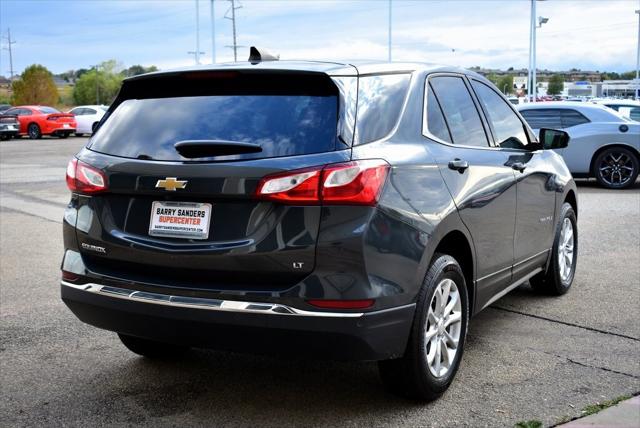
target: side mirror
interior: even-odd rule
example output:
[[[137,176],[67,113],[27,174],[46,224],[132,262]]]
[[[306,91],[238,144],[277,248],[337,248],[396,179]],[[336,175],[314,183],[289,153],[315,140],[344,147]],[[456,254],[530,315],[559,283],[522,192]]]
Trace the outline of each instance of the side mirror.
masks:
[[[552,129],[542,128],[539,131],[539,140],[542,145],[544,150],[556,149],[567,148],[570,138],[568,133],[564,131]]]

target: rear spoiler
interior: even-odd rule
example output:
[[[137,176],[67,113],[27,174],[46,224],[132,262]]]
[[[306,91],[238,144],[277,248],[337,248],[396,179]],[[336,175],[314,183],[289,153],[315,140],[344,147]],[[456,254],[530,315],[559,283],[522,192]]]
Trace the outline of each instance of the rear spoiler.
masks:
[[[54,120],[62,118],[74,118],[75,116],[74,114],[68,113],[52,113],[48,115],[47,116],[47,120]]]

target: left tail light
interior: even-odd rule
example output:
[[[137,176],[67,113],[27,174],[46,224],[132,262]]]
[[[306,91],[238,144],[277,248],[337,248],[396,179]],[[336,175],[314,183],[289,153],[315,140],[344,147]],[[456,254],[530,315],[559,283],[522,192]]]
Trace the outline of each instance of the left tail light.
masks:
[[[289,171],[266,176],[260,181],[255,195],[260,199],[275,201],[287,204],[308,205],[376,205],[390,168],[389,164],[383,160],[373,159],[326,165],[311,168]]]
[[[66,174],[66,180],[68,188],[73,192],[88,194],[93,194],[106,191],[107,189],[107,182],[105,174],[100,170],[74,158],[68,164]]]

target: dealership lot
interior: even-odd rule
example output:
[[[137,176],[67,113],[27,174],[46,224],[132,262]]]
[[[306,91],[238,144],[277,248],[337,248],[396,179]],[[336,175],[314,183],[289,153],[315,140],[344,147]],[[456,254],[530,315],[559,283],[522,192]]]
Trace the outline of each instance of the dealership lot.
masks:
[[[576,279],[570,293],[560,298],[540,297],[524,286],[494,304],[472,321],[461,369],[451,389],[439,401],[426,405],[408,402],[383,392],[374,363],[340,363],[282,359],[196,350],[180,361],[149,362],[126,351],[115,335],[80,323],[64,306],[59,297],[59,264],[62,254],[61,217],[69,195],[64,182],[65,163],[87,140],[74,137],[65,141],[47,138],[35,141],[23,139],[0,143],[0,422],[3,426],[47,424],[79,426],[143,424],[148,425],[330,425],[513,426],[517,421],[537,419],[549,424],[580,415],[580,410],[588,404],[640,392],[640,325],[635,314],[640,312],[640,183],[625,191],[607,191],[588,181],[579,184],[579,255]]]

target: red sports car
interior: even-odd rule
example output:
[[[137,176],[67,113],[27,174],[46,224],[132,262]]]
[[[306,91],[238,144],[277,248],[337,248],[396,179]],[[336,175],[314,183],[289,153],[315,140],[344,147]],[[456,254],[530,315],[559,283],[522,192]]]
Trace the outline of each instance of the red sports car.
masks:
[[[8,110],[3,114],[16,115],[20,124],[20,135],[27,135],[32,139],[38,139],[45,135],[57,136],[61,138],[66,138],[71,134],[75,132],[77,124],[73,114],[63,113],[54,108],[46,106],[17,106]]]

